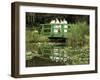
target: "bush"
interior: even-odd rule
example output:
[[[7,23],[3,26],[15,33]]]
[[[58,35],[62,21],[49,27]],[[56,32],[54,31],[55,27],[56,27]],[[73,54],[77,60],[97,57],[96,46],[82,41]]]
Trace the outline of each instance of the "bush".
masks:
[[[67,54],[67,59],[66,64],[88,64],[89,62],[89,48],[65,48],[65,52],[67,52],[64,54]]]
[[[68,34],[68,39],[66,41],[68,45],[68,46],[75,47],[82,47],[86,45],[89,45],[89,25],[85,22],[78,22],[76,23],[71,25],[71,26],[68,30],[67,36]]]

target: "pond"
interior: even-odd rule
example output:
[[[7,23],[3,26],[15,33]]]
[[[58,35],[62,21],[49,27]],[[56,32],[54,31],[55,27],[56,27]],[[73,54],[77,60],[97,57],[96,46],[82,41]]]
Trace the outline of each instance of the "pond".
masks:
[[[61,65],[74,65],[85,64],[89,64],[89,49],[87,48],[74,48],[63,46],[60,45],[60,46],[57,45],[55,46],[54,47],[50,49],[46,48],[43,49],[43,54],[39,56],[36,56],[29,60],[26,60],[26,67],[32,67],[39,66],[37,67],[42,66],[54,66],[58,65],[56,66]]]

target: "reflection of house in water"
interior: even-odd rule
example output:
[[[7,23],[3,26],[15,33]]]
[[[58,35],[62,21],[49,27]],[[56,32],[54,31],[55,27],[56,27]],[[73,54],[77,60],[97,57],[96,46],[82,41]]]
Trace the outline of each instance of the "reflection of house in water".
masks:
[[[50,39],[50,43],[54,44],[53,45],[53,48],[49,49],[48,50],[50,51],[47,52],[52,52],[50,54],[50,59],[53,61],[59,62],[58,61],[66,62],[67,58],[66,60],[67,56],[68,55],[64,54],[64,48],[66,45],[67,34],[68,28],[68,23],[65,19],[61,20],[56,19],[58,18],[52,20],[51,20],[50,24],[41,24],[42,29],[41,32],[42,34],[46,36]],[[44,52],[44,53],[48,51],[45,51],[46,50],[48,49],[44,48]]]

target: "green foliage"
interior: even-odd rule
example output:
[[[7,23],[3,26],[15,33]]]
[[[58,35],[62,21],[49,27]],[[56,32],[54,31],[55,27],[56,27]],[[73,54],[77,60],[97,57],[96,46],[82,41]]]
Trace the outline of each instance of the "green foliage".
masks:
[[[32,29],[34,30],[28,29],[26,29],[26,55],[29,51],[30,52],[34,55],[30,55],[32,56],[37,55],[37,56],[41,54],[42,55],[43,55],[42,52],[43,54],[42,50],[43,48],[48,47],[49,47],[48,43],[46,42],[48,42],[48,38],[47,37],[40,34],[39,34],[38,30]],[[26,57],[29,57],[27,54]],[[31,59],[30,57],[29,59]]]
[[[38,41],[41,42],[48,42],[49,41],[48,37],[41,35],[40,36]]]
[[[40,49],[42,56],[50,58],[48,57],[52,54],[51,50],[53,49],[53,45],[52,45],[47,42],[45,42],[40,45]]]
[[[69,39],[65,42],[68,42],[68,46],[75,47],[82,47],[86,45],[89,45],[89,27],[86,22],[77,22],[77,23],[72,25],[69,29],[68,34],[67,32],[68,38]]]
[[[26,60],[29,60],[33,58],[32,56],[32,52],[27,52],[26,55]]]
[[[32,31],[31,31],[27,29],[26,30],[26,42],[32,41],[33,40],[33,36]]]
[[[65,64],[88,64],[89,62],[89,48],[73,48],[69,47],[71,48],[66,47],[65,50],[66,53],[64,54],[67,54],[67,62],[66,60]]]

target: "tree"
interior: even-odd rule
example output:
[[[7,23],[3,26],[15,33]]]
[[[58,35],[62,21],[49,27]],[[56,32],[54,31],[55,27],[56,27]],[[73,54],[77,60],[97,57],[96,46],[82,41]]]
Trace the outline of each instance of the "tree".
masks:
[[[69,32],[67,33],[68,35],[68,40],[67,41],[69,46],[73,47],[77,47],[80,46],[81,47],[85,45],[85,43],[90,44],[86,42],[89,42],[87,40],[89,39],[87,38],[89,35],[89,27],[87,23],[85,22],[78,22],[75,24],[71,24],[73,25],[69,28]],[[86,36],[87,36],[87,37],[86,38]]]

